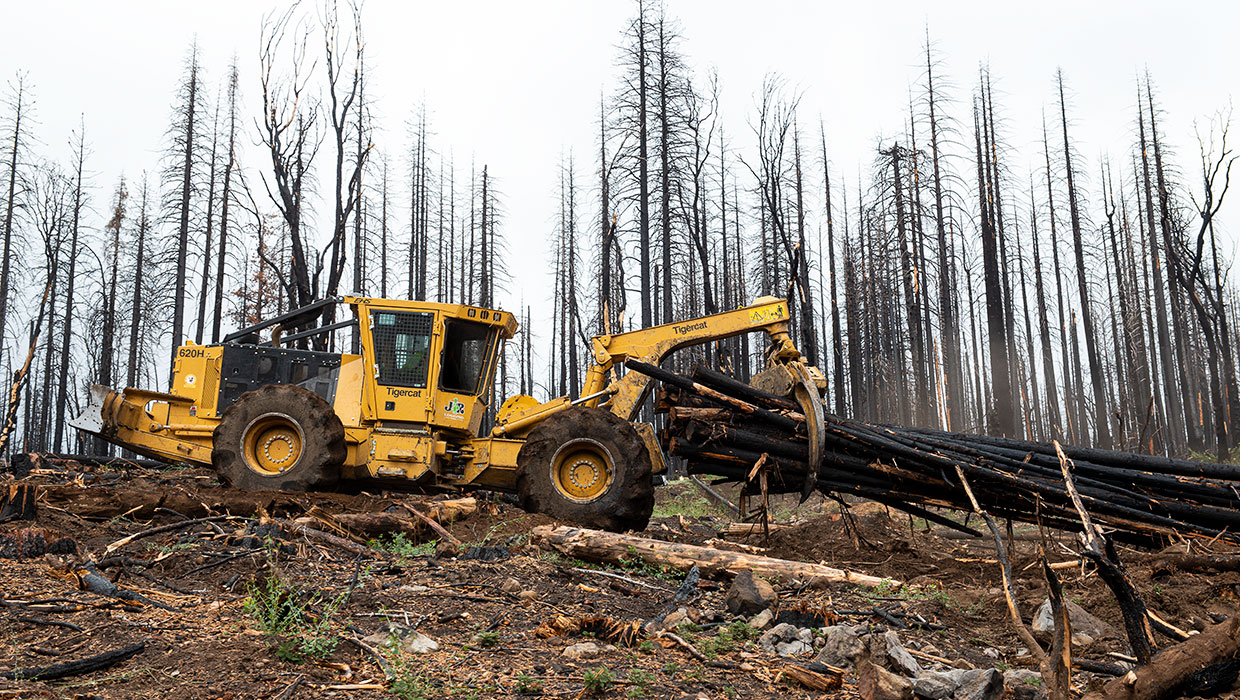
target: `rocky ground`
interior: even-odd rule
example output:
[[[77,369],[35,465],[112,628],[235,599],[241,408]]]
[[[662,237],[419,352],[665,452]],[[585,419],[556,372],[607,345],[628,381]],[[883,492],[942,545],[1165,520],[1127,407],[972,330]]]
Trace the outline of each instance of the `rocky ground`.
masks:
[[[778,500],[771,509],[776,528],[768,536],[720,537],[731,518],[710,506],[686,481],[659,490],[656,515],[642,537],[749,551],[887,577],[896,582],[869,589],[844,583],[823,586],[742,576],[694,579],[688,572],[631,561],[605,566],[568,558],[529,537],[532,527],[555,523],[479,493],[477,510],[445,525],[460,546],[429,530],[373,539],[330,526],[340,514],[398,511],[406,505],[431,512],[437,497],[365,492],[346,494],[249,494],[221,488],[209,471],[36,462],[34,469],[0,479],[0,494],[17,484],[37,485],[36,518],[0,523],[0,676],[0,697],[109,698],[362,698],[619,697],[644,698],[853,697],[994,700],[1005,696],[1030,700],[1042,694],[1040,679],[1007,617],[994,548],[986,539],[967,539],[865,502],[842,515],[834,502]],[[1197,574],[1168,568],[1154,551],[1120,548],[1120,554],[1151,609],[1179,628],[1199,629],[1234,613],[1240,572]],[[1051,555],[1071,603],[1078,657],[1122,671],[1127,650],[1113,597],[1097,576],[1074,563],[1074,539],[1067,533],[1051,533]],[[1035,627],[1045,595],[1035,530],[1011,530],[1011,554],[1020,610]],[[117,650],[131,655],[102,670],[45,681],[28,680],[40,669]],[[1108,676],[1076,670],[1073,687],[1082,690]]]

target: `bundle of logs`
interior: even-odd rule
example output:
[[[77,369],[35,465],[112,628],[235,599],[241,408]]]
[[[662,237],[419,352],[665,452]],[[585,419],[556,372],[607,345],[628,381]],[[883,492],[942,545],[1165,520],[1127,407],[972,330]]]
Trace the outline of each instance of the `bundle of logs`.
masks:
[[[669,416],[661,438],[667,453],[686,459],[689,474],[711,475],[745,483],[750,494],[762,487],[767,493],[820,491],[833,497],[845,494],[859,496],[957,530],[980,533],[927,507],[974,511],[980,507],[993,516],[1078,531],[1082,524],[1070,493],[1073,484],[1083,507],[1098,521],[1116,530],[1116,538],[1145,541],[1169,534],[1240,540],[1240,467],[1097,449],[1081,448],[928,429],[868,424],[825,413],[821,424],[826,439],[823,459],[816,473],[809,472],[808,423],[798,402],[753,387],[699,364],[686,376],[634,360],[626,366],[661,381],[655,409]]]

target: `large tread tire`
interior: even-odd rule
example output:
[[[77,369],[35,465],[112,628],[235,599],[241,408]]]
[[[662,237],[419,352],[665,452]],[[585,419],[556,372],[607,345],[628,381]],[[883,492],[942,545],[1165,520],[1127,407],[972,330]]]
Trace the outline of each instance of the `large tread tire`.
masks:
[[[235,487],[248,490],[275,490],[308,491],[329,489],[339,481],[341,467],[346,457],[345,435],[343,425],[330,404],[315,393],[296,385],[267,385],[243,394],[225,411],[213,434],[212,463],[223,480]],[[295,462],[282,472],[272,474],[251,468],[244,454],[245,431],[259,420],[272,415],[279,416],[295,424],[301,437],[301,450]]]
[[[632,424],[600,408],[574,407],[547,418],[530,432],[518,455],[517,492],[522,508],[588,527],[618,532],[644,530],[651,516],[654,502],[651,458],[645,445]],[[562,494],[553,483],[552,462],[563,446],[587,439],[607,452],[612,465],[612,478],[605,491],[588,502],[575,501]]]

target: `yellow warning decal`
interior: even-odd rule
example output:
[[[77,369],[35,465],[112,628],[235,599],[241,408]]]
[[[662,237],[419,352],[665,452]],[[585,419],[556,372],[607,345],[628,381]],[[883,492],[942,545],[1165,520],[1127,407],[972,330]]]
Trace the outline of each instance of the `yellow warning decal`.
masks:
[[[750,319],[751,325],[757,325],[785,319],[785,308],[782,303],[768,306],[752,310],[750,314]]]

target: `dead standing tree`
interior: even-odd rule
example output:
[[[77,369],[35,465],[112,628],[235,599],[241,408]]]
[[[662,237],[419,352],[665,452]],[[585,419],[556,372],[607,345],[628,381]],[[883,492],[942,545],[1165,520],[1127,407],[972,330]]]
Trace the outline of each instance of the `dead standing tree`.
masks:
[[[764,81],[760,96],[758,123],[752,127],[758,141],[758,169],[741,159],[757,181],[761,199],[761,206],[768,224],[776,235],[789,261],[787,298],[790,309],[797,308],[800,316],[800,346],[811,365],[817,363],[817,342],[808,274],[808,261],[803,228],[799,231],[798,239],[794,244],[788,229],[788,207],[784,198],[785,180],[789,166],[786,161],[790,135],[794,128],[796,111],[800,99],[799,95],[789,98],[783,94],[783,80],[769,75]]]
[[[1214,412],[1215,443],[1218,461],[1225,462],[1228,458],[1232,442],[1231,429],[1236,416],[1240,416],[1240,396],[1237,389],[1236,371],[1227,321],[1227,310],[1223,295],[1223,283],[1215,236],[1214,221],[1229,188],[1231,169],[1237,158],[1226,143],[1231,119],[1229,114],[1219,130],[1219,146],[1199,140],[1202,184],[1202,196],[1199,202],[1194,196],[1194,206],[1200,222],[1196,235],[1191,240],[1186,229],[1164,225],[1163,232],[1168,265],[1172,278],[1189,300],[1208,352],[1211,407]],[[1161,171],[1161,156],[1156,130],[1153,135],[1156,156]],[[1205,259],[1207,240],[1209,244],[1210,260]]]
[[[325,7],[323,22],[325,67],[327,76],[327,111],[334,148],[333,231],[331,240],[321,252],[312,285],[317,294],[320,284],[319,276],[324,270],[322,260],[325,255],[330,256],[323,298],[333,297],[338,294],[347,259],[347,224],[357,208],[361,197],[360,181],[371,147],[368,130],[363,120],[362,83],[364,56],[360,6],[350,2],[349,6],[352,23],[352,36],[342,36],[337,3],[332,0]],[[334,321],[335,305],[328,305],[324,311],[324,324]],[[358,139],[352,149],[349,140],[351,135]]]
[[[0,251],[0,356],[2,356],[9,317],[9,299],[12,281],[12,265],[15,243],[13,236],[16,218],[22,206],[26,188],[23,161],[30,136],[31,107],[25,73],[18,73],[15,79],[9,86],[10,93],[3,102],[7,112],[1,124],[6,127],[2,144],[4,189],[3,219],[0,223],[3,239]]]
[[[303,306],[315,301],[316,291],[312,285],[307,242],[302,229],[303,205],[309,189],[313,186],[312,165],[319,149],[318,116],[319,104],[306,92],[315,64],[312,60],[307,67],[310,30],[302,21],[298,21],[295,6],[278,16],[270,15],[264,19],[260,49],[260,77],[262,88],[262,113],[259,125],[261,143],[271,160],[270,180],[265,172],[262,177],[267,194],[280,212],[289,233],[291,269],[286,277],[279,263],[261,251],[263,265],[275,273],[291,306]],[[277,74],[276,67],[282,58],[287,43],[290,56],[291,74],[286,77]]]
[[[171,142],[164,172],[165,180],[170,186],[165,196],[169,217],[175,220],[176,226],[172,255],[175,260],[175,277],[173,283],[172,338],[170,363],[174,363],[177,349],[181,345],[184,335],[188,272],[189,235],[193,210],[200,186],[197,173],[202,161],[200,123],[203,118],[201,71],[197,43],[191,45],[185,68],[185,76],[179,88],[178,99],[174,109],[174,121],[167,134]]]

